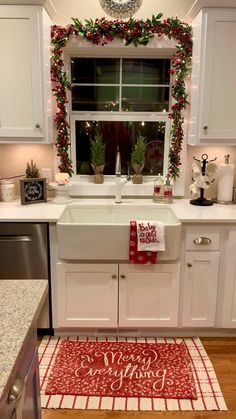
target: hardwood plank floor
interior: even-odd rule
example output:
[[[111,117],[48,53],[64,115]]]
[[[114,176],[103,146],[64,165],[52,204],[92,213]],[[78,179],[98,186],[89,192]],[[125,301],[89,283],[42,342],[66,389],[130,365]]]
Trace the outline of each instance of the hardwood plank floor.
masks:
[[[236,338],[201,338],[203,344],[212,362],[228,408],[227,412],[210,411],[208,412],[147,412],[125,412],[119,411],[115,412],[107,411],[101,411],[61,410],[54,410],[50,409],[42,411],[42,419],[75,419],[79,418],[104,419],[114,418],[121,419],[149,419],[152,417],[169,419],[174,417],[176,419],[181,418],[198,419],[202,418],[211,419],[223,418],[232,419],[236,419]]]

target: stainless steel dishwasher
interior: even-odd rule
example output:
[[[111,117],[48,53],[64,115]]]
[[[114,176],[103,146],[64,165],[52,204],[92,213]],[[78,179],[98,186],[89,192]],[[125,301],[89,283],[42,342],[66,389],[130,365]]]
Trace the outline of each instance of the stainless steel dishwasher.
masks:
[[[49,250],[48,227],[47,223],[38,223],[4,222],[0,222],[0,279],[32,279],[49,279]],[[51,329],[51,309],[49,301],[51,300],[50,295],[50,280],[49,282],[49,298],[45,303],[45,307],[43,307],[42,314],[39,319],[38,326],[39,329]]]

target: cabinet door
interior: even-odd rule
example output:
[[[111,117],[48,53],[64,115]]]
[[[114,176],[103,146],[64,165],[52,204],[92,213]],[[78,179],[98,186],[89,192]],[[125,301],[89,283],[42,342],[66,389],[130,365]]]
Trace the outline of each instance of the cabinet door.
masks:
[[[236,54],[233,52],[232,47],[236,40],[236,9],[205,9],[196,19],[193,24],[194,32],[193,63],[191,95],[191,119],[189,137],[189,143],[198,144],[198,143],[207,144],[222,143],[227,144],[236,143],[236,138],[235,98],[236,84],[235,72],[236,62]]]
[[[39,377],[38,356],[38,352],[36,348],[26,379],[25,377],[25,382],[24,395],[22,405],[23,406],[19,405],[17,409],[17,415],[23,419],[41,419],[40,391]]]
[[[186,327],[190,326],[203,327],[212,327],[215,325],[216,305],[219,265],[219,252],[186,252],[185,259],[184,277],[183,298],[182,326]]]
[[[118,268],[116,264],[77,264],[57,263],[57,279],[56,318],[54,324],[54,328],[71,327],[117,327],[118,285]]]
[[[24,419],[41,419],[40,391],[38,359],[38,351],[36,346],[37,342],[36,329],[28,341],[25,350],[20,354],[19,361],[21,362],[16,362],[14,369],[14,375],[9,378],[10,382],[9,391],[2,405],[0,402],[0,415],[1,419],[17,418]],[[11,399],[11,403],[8,402],[9,395]]]
[[[142,265],[144,266],[136,265],[121,264],[119,268],[119,327],[173,327],[178,325],[179,291],[179,280],[180,264]]]
[[[236,231],[231,231],[226,245],[226,248],[224,264],[225,269],[224,270],[225,274],[224,275],[224,291],[223,304],[222,323],[222,327],[232,328],[236,328]]]
[[[45,135],[45,129],[48,128],[48,114],[49,102],[47,97],[49,80],[46,80],[46,71],[49,76],[48,70],[43,71],[44,59],[46,55],[46,45],[42,45],[46,37],[46,33],[43,33],[43,16],[47,17],[42,7],[32,6],[6,6],[0,5],[0,35],[1,39],[0,48],[1,63],[0,70],[0,142],[40,142]],[[49,30],[49,26],[47,21],[47,34]]]

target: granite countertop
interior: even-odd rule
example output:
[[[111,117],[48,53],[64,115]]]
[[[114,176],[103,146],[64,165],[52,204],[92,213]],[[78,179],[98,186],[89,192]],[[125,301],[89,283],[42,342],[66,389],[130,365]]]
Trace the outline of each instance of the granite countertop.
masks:
[[[236,223],[236,205],[226,205],[214,204],[213,206],[205,207],[195,206],[190,204],[190,199],[174,199],[173,203],[169,205],[181,223],[201,223],[205,222],[210,223]],[[42,203],[27,205],[21,205],[20,200],[12,202],[0,202],[0,222],[49,222],[53,223],[57,222],[66,205],[62,203],[62,205],[51,203],[49,199],[47,203]],[[121,204],[114,204],[114,198],[77,198],[72,200],[71,205],[102,205],[111,204],[124,206],[129,204],[136,205],[154,205],[158,210],[158,206],[162,204],[153,203],[151,198],[137,199],[124,198]]]
[[[0,308],[0,392],[0,402],[9,390],[9,384],[14,373],[21,353],[27,343],[32,331],[36,326],[36,322],[41,309],[47,294],[48,288],[48,280],[0,280],[0,299],[1,303]]]

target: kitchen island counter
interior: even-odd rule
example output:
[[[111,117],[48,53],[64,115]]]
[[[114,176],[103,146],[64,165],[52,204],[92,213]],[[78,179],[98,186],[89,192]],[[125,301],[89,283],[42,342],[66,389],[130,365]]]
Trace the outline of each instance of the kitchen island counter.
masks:
[[[17,369],[18,364],[22,361],[22,355],[27,347],[32,336],[36,329],[36,322],[47,294],[48,290],[48,280],[0,280],[0,299],[1,303],[0,308],[0,363],[1,367],[0,374],[0,404],[8,393]]]

